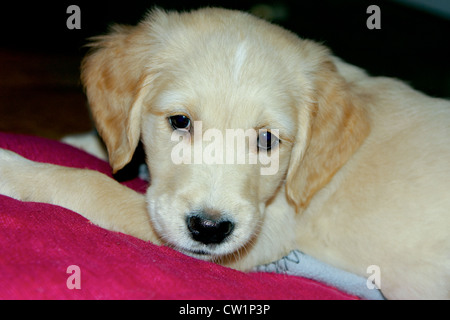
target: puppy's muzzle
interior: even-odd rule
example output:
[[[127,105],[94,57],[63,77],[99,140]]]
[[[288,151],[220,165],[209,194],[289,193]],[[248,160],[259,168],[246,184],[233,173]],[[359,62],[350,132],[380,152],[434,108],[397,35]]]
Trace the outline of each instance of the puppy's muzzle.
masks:
[[[206,245],[211,244],[218,244],[222,243],[225,239],[231,235],[234,229],[234,223],[228,219],[222,217],[216,218],[204,212],[199,213],[197,212],[188,215],[186,221],[188,229],[193,239]]]

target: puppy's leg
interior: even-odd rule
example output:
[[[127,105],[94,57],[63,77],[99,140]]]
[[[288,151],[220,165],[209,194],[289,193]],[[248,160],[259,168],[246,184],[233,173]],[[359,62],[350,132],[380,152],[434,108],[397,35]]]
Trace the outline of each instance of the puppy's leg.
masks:
[[[30,161],[9,150],[0,149],[0,193],[19,200],[48,203],[64,207],[80,214],[99,226],[107,229],[124,233],[159,244],[159,241],[152,228],[146,206],[145,196],[134,191],[122,185],[100,172],[84,169],[77,169]]]

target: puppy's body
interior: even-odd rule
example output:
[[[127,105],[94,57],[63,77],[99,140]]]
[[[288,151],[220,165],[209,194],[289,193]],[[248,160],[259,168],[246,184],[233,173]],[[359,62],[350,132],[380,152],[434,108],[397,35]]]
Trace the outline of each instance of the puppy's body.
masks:
[[[151,175],[151,184],[145,197],[124,189],[115,182],[96,173],[33,163],[4,151],[0,155],[0,192],[20,199],[55,203],[77,211],[101,226],[171,246],[185,253],[245,270],[277,259],[293,249],[298,249],[333,265],[364,276],[371,265],[380,266],[383,293],[389,298],[450,298],[450,198],[447,193],[450,188],[450,102],[430,98],[393,79],[369,77],[365,72],[334,57],[322,46],[299,38],[289,32],[243,13],[218,9],[206,9],[183,14],[155,11],[136,27],[116,27],[110,35],[98,38],[94,45],[96,49],[84,62],[82,76],[97,127],[108,148],[110,161],[114,171],[121,169],[130,159],[139,140],[143,142]],[[171,156],[176,143],[170,138],[175,131],[167,119],[181,114],[203,124],[202,130],[252,129],[279,130],[280,143],[271,150],[280,156],[277,173],[266,176],[260,174],[260,164],[174,164]],[[197,237],[208,225],[222,234],[224,239]],[[45,180],[63,174],[67,179],[57,185],[46,185]],[[181,133],[191,137],[189,144],[196,145],[195,127]],[[71,185],[80,183],[85,186],[75,197]],[[47,188],[36,189],[36,184],[45,184]],[[116,214],[121,210],[128,213],[126,217]],[[39,176],[32,175],[39,168]]]
[[[304,251],[335,265],[362,275],[369,265],[379,265],[382,271],[382,290],[389,297],[413,297],[417,298],[450,297],[450,270],[449,213],[450,197],[447,196],[450,152],[448,140],[450,136],[450,109],[447,101],[427,97],[395,80],[384,78],[368,78],[357,81],[362,93],[371,92],[374,101],[366,105],[371,126],[371,132],[359,149],[324,188],[317,193],[304,213],[298,217],[298,240]],[[355,266],[359,264],[358,268],[349,268],[349,263]],[[386,271],[391,275],[386,278]]]

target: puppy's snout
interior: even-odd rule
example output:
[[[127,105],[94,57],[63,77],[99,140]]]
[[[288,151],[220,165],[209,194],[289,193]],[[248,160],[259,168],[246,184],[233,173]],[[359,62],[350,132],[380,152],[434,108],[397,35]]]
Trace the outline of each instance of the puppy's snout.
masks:
[[[234,227],[234,223],[232,221],[223,218],[217,219],[207,214],[203,213],[196,213],[194,214],[190,214],[187,218],[187,227],[190,232],[193,239],[204,244],[219,244],[229,236],[233,231]]]

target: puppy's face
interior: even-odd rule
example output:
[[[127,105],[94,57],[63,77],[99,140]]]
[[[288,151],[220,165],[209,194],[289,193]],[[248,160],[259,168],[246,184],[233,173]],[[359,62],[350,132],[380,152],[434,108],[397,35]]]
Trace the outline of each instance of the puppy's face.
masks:
[[[142,135],[151,174],[151,183],[147,195],[150,215],[155,228],[165,242],[184,252],[204,258],[213,258],[231,254],[252,243],[252,238],[257,236],[263,223],[265,206],[281,187],[288,166],[292,144],[297,128],[293,98],[290,94],[285,75],[286,68],[275,62],[277,58],[265,52],[258,51],[250,40],[230,39],[225,49],[221,45],[222,39],[218,35],[202,47],[197,42],[179,62],[171,64],[156,82],[160,88],[143,114]]]
[[[281,192],[286,191],[286,198],[298,211],[306,207],[316,191],[326,183],[359,145],[368,127],[361,113],[347,97],[343,80],[337,73],[326,49],[308,41],[301,40],[289,32],[246,14],[220,9],[205,9],[183,14],[154,11],[137,27],[116,27],[111,34],[98,38],[93,45],[97,49],[84,60],[82,77],[97,127],[107,146],[113,171],[117,171],[129,161],[139,140],[143,140],[152,182],[147,193],[149,214],[153,225],[163,242],[193,256],[220,261],[230,256],[238,258],[250,251],[257,237],[271,227],[264,223],[265,207]]]

